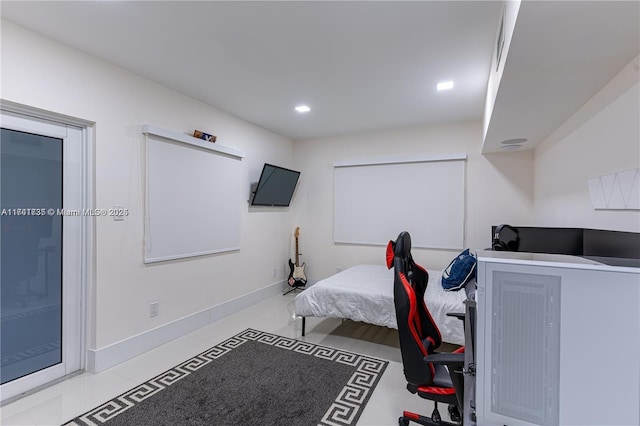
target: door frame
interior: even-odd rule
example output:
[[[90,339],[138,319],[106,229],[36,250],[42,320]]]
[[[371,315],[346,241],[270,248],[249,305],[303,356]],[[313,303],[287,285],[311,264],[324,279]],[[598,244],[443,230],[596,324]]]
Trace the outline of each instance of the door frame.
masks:
[[[63,295],[63,304],[78,304],[79,308],[73,319],[77,321],[71,335],[65,325],[69,320],[69,311],[63,310],[63,332],[67,331],[67,336],[63,335],[62,349],[64,363],[56,365],[37,373],[17,379],[2,385],[2,393],[0,397],[3,404],[56,382],[65,377],[86,369],[88,342],[89,296],[89,292],[95,276],[94,242],[95,230],[94,218],[87,216],[73,217],[74,222],[66,221],[64,227],[72,227],[77,237],[73,243],[73,255],[77,260],[72,263],[73,268],[63,269],[63,281],[70,279],[77,281],[75,295]],[[71,127],[79,136],[79,148],[72,152],[74,162],[79,162],[78,167],[63,167],[63,179],[79,179],[80,183],[74,202],[79,209],[92,208],[94,204],[93,183],[94,123],[92,122],[0,99],[0,112],[4,115],[37,123],[45,129],[41,134],[56,137],[62,136],[56,133],[55,126]],[[9,128],[20,130],[18,126],[10,125]],[[70,347],[78,347],[76,351],[71,351]],[[65,149],[65,156],[70,153]]]

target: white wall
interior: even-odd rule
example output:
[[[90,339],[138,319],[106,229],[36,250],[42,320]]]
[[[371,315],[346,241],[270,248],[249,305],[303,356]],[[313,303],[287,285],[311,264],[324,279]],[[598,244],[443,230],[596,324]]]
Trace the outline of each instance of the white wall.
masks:
[[[300,141],[294,144],[295,166],[302,173],[293,215],[294,225],[301,226],[300,250],[307,265],[306,271],[311,280],[321,279],[336,272],[336,268],[344,268],[359,263],[384,264],[384,246],[337,245],[333,243],[333,162],[338,161],[377,159],[381,158],[463,153],[468,155],[466,174],[466,246],[476,249],[490,246],[491,225],[502,223],[530,224],[533,195],[533,157],[531,152],[513,153],[485,156],[481,155],[482,135],[482,122],[476,121],[437,126]],[[415,249],[413,255],[417,262],[428,268],[443,269],[458,251]],[[394,203],[393,194],[379,194]],[[423,182],[422,185],[434,185],[438,182]],[[428,212],[425,212],[425,221],[429,221]],[[388,239],[395,239],[398,235],[390,235]],[[420,191],[420,185],[416,185],[415,191]]]
[[[640,167],[640,57],[636,57],[614,78],[535,150],[534,219],[538,226],[581,227],[640,232],[640,210],[593,210],[587,185],[589,178]]]
[[[243,186],[249,195],[250,182],[257,181],[264,161],[288,167],[294,166],[292,142],[169,89],[5,21],[2,21],[1,99],[95,122],[95,208],[106,208],[122,204],[131,212],[123,223],[102,217],[96,219],[95,280],[90,283],[90,302],[89,347],[98,349],[246,294],[284,279],[284,267],[289,251],[290,211],[286,209],[250,209],[243,200],[241,223],[241,250],[236,253],[143,265],[143,180],[144,138],[140,131],[143,124],[153,124],[178,132],[191,132],[197,128],[218,135],[218,143],[238,148],[248,155],[243,161]],[[149,302],[159,302],[159,317],[149,318]],[[274,266],[278,273],[277,278],[271,278]]]

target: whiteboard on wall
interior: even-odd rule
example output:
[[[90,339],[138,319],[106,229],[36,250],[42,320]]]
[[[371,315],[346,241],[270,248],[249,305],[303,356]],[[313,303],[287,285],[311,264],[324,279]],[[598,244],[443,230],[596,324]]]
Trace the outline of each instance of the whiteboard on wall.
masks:
[[[147,134],[146,143],[145,244],[144,262],[149,263],[240,250],[240,220],[243,197],[243,184],[241,163],[242,153],[223,146],[212,147],[210,142],[206,142],[184,135],[145,125],[142,132]]]
[[[444,249],[462,249],[464,245],[465,213],[465,167],[466,153],[426,158],[405,160],[338,163],[334,163],[334,242],[348,244],[383,245],[396,238],[401,231],[409,231],[413,247]]]

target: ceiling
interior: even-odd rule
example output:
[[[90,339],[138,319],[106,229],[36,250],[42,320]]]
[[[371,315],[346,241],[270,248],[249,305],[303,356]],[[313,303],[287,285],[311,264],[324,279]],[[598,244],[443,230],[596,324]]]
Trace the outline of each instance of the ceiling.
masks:
[[[482,117],[491,57],[502,5],[495,1],[255,1],[131,1],[3,1],[1,11],[3,18],[105,60],[293,140],[477,119]],[[455,80],[455,89],[445,92],[436,92],[436,82],[450,79]],[[310,106],[311,112],[302,115],[293,110],[298,103]]]
[[[521,149],[533,149],[543,141],[565,122],[640,53],[640,1],[527,1],[521,3],[514,31],[504,65],[504,69],[483,144],[482,153],[500,152],[513,147],[503,143],[516,139],[526,139]]]
[[[1,17],[105,60],[293,140],[483,119],[488,78],[503,2],[499,1],[44,1],[1,1]],[[511,137],[528,137],[530,148],[564,121],[639,53],[639,1],[527,1],[522,3],[511,50],[508,54],[488,134],[497,150],[501,140]],[[436,92],[436,82],[454,79],[454,90]],[[312,110],[304,115],[293,110],[299,104],[307,104]],[[553,94],[552,102],[545,98],[541,94]]]

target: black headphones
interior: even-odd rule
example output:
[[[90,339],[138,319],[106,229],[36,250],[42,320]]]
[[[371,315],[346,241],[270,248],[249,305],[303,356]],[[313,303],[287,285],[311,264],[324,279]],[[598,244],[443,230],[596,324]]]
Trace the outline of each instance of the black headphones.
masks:
[[[501,224],[494,231],[492,247],[494,251],[518,251],[519,243],[520,242],[519,231],[515,228],[507,224]],[[515,239],[510,240],[506,242],[502,241],[500,237],[501,231],[506,228],[509,229],[515,233]]]

